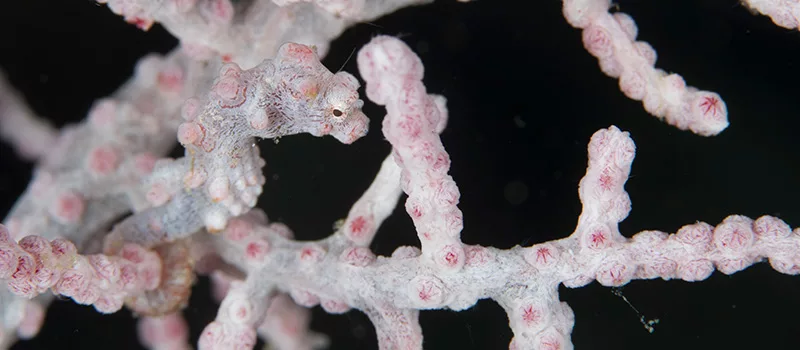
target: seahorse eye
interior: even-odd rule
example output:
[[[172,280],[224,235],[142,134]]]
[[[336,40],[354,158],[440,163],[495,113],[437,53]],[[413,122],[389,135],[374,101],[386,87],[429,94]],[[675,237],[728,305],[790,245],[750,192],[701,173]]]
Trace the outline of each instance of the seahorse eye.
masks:
[[[332,112],[335,117],[340,117],[344,114],[343,113],[341,110],[337,109],[333,109],[333,111]]]

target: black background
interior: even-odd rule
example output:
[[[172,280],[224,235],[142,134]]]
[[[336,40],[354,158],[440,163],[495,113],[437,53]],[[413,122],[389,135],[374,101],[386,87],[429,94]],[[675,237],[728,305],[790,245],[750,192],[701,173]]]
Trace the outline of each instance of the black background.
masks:
[[[560,238],[572,232],[580,210],[576,185],[585,172],[587,142],[594,131],[612,124],[630,132],[639,149],[627,187],[633,202],[633,212],[620,228],[626,236],[648,228],[673,232],[682,225],[701,220],[716,224],[729,214],[778,215],[793,226],[800,226],[800,170],[797,137],[800,113],[800,34],[774,26],[767,17],[753,15],[733,0],[618,1],[619,9],[632,15],[639,26],[640,39],[650,42],[659,54],[657,67],[680,73],[690,85],[718,92],[728,104],[731,126],[718,137],[706,138],[677,130],[646,114],[640,103],[624,98],[615,80],[602,75],[595,60],[582,48],[580,34],[562,19],[560,1],[512,1],[484,0],[466,4],[448,1],[401,11],[369,24],[356,25],[335,41],[324,63],[332,70],[358,71],[350,54],[376,34],[399,35],[423,57],[428,90],[449,98],[450,122],[441,139],[453,159],[451,173],[460,187],[465,221],[463,241],[506,248]],[[607,288],[594,284],[574,291],[561,287],[561,296],[575,311],[576,323],[572,336],[576,349],[795,349],[800,347],[800,278],[779,274],[763,263],[729,277],[717,272],[704,283],[637,281],[623,287],[623,293],[644,315],[661,321],[652,335],[642,327],[635,312]],[[82,119],[94,99],[110,94],[131,75],[135,60],[150,51],[167,52],[177,42],[159,26],[143,33],[92,1],[4,1],[0,13],[0,65],[38,113],[61,125]],[[283,138],[278,145],[262,140],[268,181],[259,205],[274,219],[287,223],[300,239],[317,239],[330,234],[332,223],[343,216],[371,180],[389,149],[379,130],[383,111],[368,102],[365,111],[372,119],[370,135],[350,146],[305,135]],[[45,326],[35,340],[17,344],[14,349],[138,349],[133,318],[125,311],[107,317],[68,301],[56,301],[49,310]],[[426,349],[506,349],[511,335],[504,312],[492,301],[482,301],[466,312],[426,311],[421,317]],[[332,336],[332,349],[371,349],[377,346],[372,326],[361,312],[330,316],[316,308],[312,327]],[[32,169],[2,144],[0,150],[0,213],[5,214],[27,184]],[[413,226],[401,207],[379,232],[373,249],[387,255],[399,244],[417,244]],[[192,342],[216,313],[205,279],[200,281],[185,314],[192,325]],[[520,187],[527,194],[520,203]]]

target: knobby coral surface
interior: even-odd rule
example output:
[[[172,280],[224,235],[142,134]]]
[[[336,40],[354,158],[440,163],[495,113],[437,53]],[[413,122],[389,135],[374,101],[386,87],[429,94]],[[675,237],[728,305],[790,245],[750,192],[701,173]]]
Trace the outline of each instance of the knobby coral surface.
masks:
[[[796,274],[796,234],[775,215],[793,224],[797,171],[787,113],[795,113],[789,70],[781,60],[793,54],[758,55],[793,45],[770,40],[781,36],[766,17],[753,17],[742,7],[732,10],[694,4],[686,23],[668,22],[670,6],[652,9],[622,2],[607,15],[604,1],[564,1],[563,12],[569,24],[584,29],[581,35],[564,24],[557,5],[524,11],[496,4],[438,4],[406,13],[425,29],[408,36],[406,26],[389,18],[354,28],[363,38],[340,49],[328,42],[348,25],[397,9],[399,2],[294,2],[202,0],[194,1],[109,1],[109,8],[143,29],[159,21],[182,41],[180,47],[165,57],[141,59],[135,77],[112,97],[94,103],[86,123],[68,129],[59,140],[37,116],[64,112],[34,106],[31,111],[15,93],[8,99],[13,122],[0,129],[25,158],[40,158],[33,182],[5,222],[12,231],[2,248],[10,290],[26,296],[48,289],[108,312],[125,304],[139,316],[139,339],[148,348],[179,349],[200,339],[200,348],[252,348],[257,334],[278,349],[376,347],[374,340],[361,341],[371,322],[381,348],[565,348],[618,347],[621,338],[633,346],[725,347],[725,342],[785,348],[780,332],[792,328],[768,310],[792,307],[793,299],[779,297],[798,283],[773,271]],[[48,299],[46,294],[32,301],[3,295],[5,341],[38,333]],[[160,261],[161,281],[142,283],[146,291],[120,285],[116,271],[136,270],[131,248]],[[205,312],[187,304],[188,289],[195,280],[193,271],[209,277],[221,308]],[[782,27],[797,27],[789,3],[751,0],[749,10],[766,14]],[[372,125],[369,136],[356,88],[355,69],[367,88],[361,94],[386,108],[363,107]],[[648,297],[641,290],[660,283],[628,283],[631,279],[706,281],[698,286],[670,282]],[[57,237],[70,238],[82,255],[49,255],[42,247],[62,245]],[[644,111],[701,135],[722,134],[705,140],[643,117]],[[418,310],[444,308],[463,310],[483,298],[492,298],[460,316]],[[57,339],[81,346],[79,335],[54,338],[47,329],[30,346]],[[177,141],[187,148],[183,158],[158,160]],[[328,138],[277,137],[300,132],[335,136],[345,147]],[[593,310],[610,315],[614,321],[589,326]],[[38,76],[38,86],[61,84],[59,76],[43,73]],[[93,333],[92,340],[126,344],[118,335]],[[377,33],[399,34],[410,46],[384,36],[360,48]],[[591,287],[570,291],[595,280],[606,286],[627,285],[625,290]],[[349,320],[319,323],[326,315],[349,312]],[[314,57],[331,51],[336,58],[325,69]],[[209,280],[202,278],[190,305],[197,305]],[[682,47],[675,50],[674,27],[686,30]],[[675,312],[683,307],[695,323],[677,322]],[[727,335],[704,337],[715,321]],[[728,277],[714,271],[731,274],[765,258],[770,261]],[[12,60],[8,74],[15,86],[20,82]],[[596,57],[604,74],[620,79],[618,86],[598,73]],[[702,336],[680,341],[675,332]],[[311,319],[304,307],[320,306]],[[262,208],[249,211],[261,193]],[[717,93],[694,90],[682,80]],[[741,30],[741,18],[757,18]],[[562,28],[562,37],[541,29]],[[721,284],[725,292],[701,291]],[[308,330],[328,330],[331,339]],[[282,46],[286,40],[312,45]],[[642,100],[644,109],[623,99]]]

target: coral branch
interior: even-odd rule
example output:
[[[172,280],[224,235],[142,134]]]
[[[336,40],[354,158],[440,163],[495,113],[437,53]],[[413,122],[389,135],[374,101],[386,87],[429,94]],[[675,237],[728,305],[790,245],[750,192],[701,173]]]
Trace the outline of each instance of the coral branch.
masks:
[[[370,186],[352,207],[340,230],[353,244],[363,247],[369,246],[382,222],[390,215],[396,206],[402,192],[400,186],[401,170],[392,156],[385,158],[378,173]]]
[[[53,150],[42,159],[29,187],[5,220],[13,236],[23,233],[49,238],[62,237],[70,239],[80,246],[84,236],[88,236],[107,226],[128,210],[146,207],[145,192],[141,187],[141,180],[152,171],[156,157],[163,155],[175,144],[172,138],[178,125],[177,118],[181,99],[208,85],[210,80],[202,68],[203,64],[188,61],[179,50],[165,59],[150,55],[139,62],[136,78],[121,88],[113,99],[104,99],[94,103],[85,123],[69,127],[61,133]],[[182,77],[165,86],[162,76]]]
[[[141,343],[150,349],[155,350],[188,350],[192,348],[188,342],[188,326],[185,319],[178,313],[172,313],[167,315],[158,317],[152,317],[146,316],[139,319],[138,324],[138,332]]]
[[[36,116],[12,88],[6,80],[4,74],[0,71],[0,138],[13,146],[21,157],[28,160],[36,160],[48,152],[52,147],[56,138],[56,131],[49,122]]]
[[[444,128],[447,114],[444,97],[428,95],[422,81],[423,67],[419,58],[400,40],[385,36],[378,36],[361,49],[358,55],[359,70],[367,83],[367,96],[373,101],[387,106],[387,114],[383,123],[383,133],[393,147],[393,157],[401,168],[401,186],[408,195],[406,210],[414,221],[422,246],[423,254],[440,268],[457,271],[464,265],[465,255],[460,240],[460,232],[463,226],[461,211],[456,206],[460,196],[457,185],[447,173],[450,167],[450,159],[442,144],[438,134]]]
[[[272,57],[280,45],[287,42],[295,42],[315,47],[323,57],[328,50],[329,42],[354,23],[370,21],[404,7],[427,3],[431,0],[394,0],[318,1],[314,4],[267,0],[240,1],[222,0],[102,0],[101,3],[107,2],[110,9],[115,13],[123,16],[126,21],[146,30],[155,22],[159,22],[181,40],[183,46],[197,58],[206,59],[213,54],[217,54],[248,69],[256,65],[266,57]]]
[[[18,244],[13,240],[4,226],[0,225],[0,279],[6,280],[9,290],[20,296],[31,298],[49,289],[56,293],[69,297],[81,304],[92,304],[101,313],[111,313],[121,309],[125,298],[154,289],[161,283],[162,262],[158,255],[133,244],[128,244],[123,247],[118,258],[101,255],[82,256],[78,254],[76,246],[67,240],[59,239],[49,241],[37,236],[27,236],[21,239]]]
[[[680,75],[667,73],[653,67],[656,60],[656,52],[648,43],[636,40],[638,30],[632,17],[620,12],[613,14],[607,13],[612,3],[608,0],[564,0],[563,8],[564,16],[572,26],[583,29],[583,42],[586,49],[599,60],[602,71],[608,76],[619,79],[620,90],[629,98],[642,101],[645,108],[648,112],[683,130],[690,130],[698,135],[709,136],[716,135],[728,126],[726,105],[716,93],[698,90],[688,86]]]
[[[216,320],[207,326],[200,337],[199,346],[200,350],[229,349],[233,350],[252,349],[256,341],[256,328],[262,323],[267,312],[272,288],[254,284],[250,281],[239,282],[235,281],[232,285],[221,305]]]
[[[789,29],[796,29],[800,28],[800,2],[789,0],[743,0],[742,2],[756,12],[769,16],[776,25]]]

